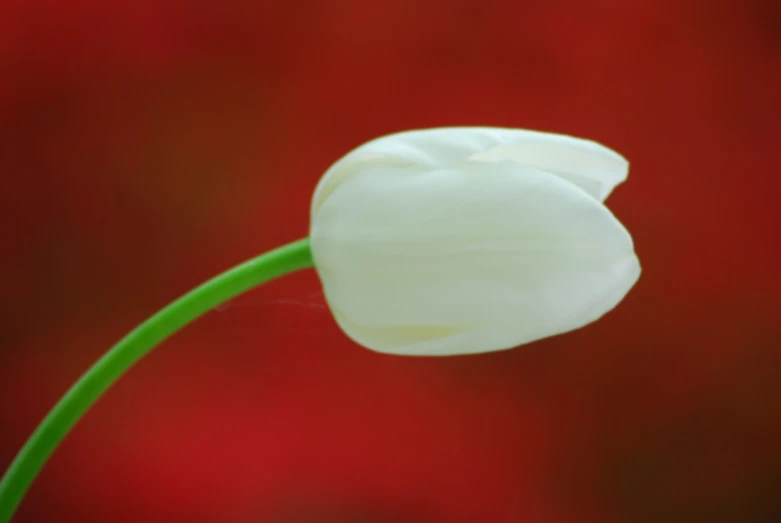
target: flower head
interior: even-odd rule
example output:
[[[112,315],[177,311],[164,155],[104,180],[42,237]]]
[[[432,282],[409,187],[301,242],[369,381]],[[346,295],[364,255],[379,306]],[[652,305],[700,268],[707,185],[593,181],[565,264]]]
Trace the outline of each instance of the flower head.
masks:
[[[474,353],[505,349],[582,327],[614,308],[636,282],[641,270],[628,232],[602,202],[627,175],[628,163],[621,155],[597,143],[572,137],[524,130],[493,128],[442,128],[399,133],[373,140],[348,153],[327,171],[316,188],[312,202],[310,240],[315,267],[321,279],[326,300],[340,328],[357,343],[380,352],[413,355],[441,355]]]

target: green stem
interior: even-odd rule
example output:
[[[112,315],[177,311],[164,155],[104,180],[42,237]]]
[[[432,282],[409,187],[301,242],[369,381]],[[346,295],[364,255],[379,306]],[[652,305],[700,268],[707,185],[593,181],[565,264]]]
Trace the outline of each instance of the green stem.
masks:
[[[46,417],[28,440],[11,465],[0,483],[0,523],[8,522],[36,476],[62,440],[81,417],[95,402],[121,375],[159,343],[182,327],[216,306],[258,285],[275,278],[313,265],[308,239],[304,238],[259,256],[227,271],[194,289],[155,314],[117,343],[78,380]]]

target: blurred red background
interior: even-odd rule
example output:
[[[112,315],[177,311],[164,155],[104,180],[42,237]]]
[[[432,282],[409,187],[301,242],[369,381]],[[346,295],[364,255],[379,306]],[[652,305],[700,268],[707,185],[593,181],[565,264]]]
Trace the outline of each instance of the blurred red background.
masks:
[[[0,4],[0,172],[2,176],[2,311],[0,321],[0,468],[4,468],[49,408],[86,368],[128,330],[171,299],[234,264],[307,233],[310,194],[320,175],[335,159],[367,139],[403,129],[451,125],[492,125],[547,130],[595,139],[623,153],[633,163],[629,178],[607,203],[633,234],[644,271],[638,285],[613,313],[582,330],[509,351],[467,357],[426,359],[385,356],[355,346],[334,326],[313,271],[284,278],[247,294],[185,329],[133,369],[85,417],[49,462],[16,516],[22,522],[526,522],[535,523],[668,522],[781,522],[780,194],[781,8],[772,0],[433,1],[174,1],[2,0]]]

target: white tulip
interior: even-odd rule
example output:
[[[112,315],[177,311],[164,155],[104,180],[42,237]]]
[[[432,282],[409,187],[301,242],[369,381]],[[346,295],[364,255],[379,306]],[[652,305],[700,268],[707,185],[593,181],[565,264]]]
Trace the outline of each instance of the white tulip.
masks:
[[[326,172],[314,192],[311,213],[311,250],[327,303],[340,327],[354,342],[379,352],[410,355],[451,355],[501,350],[580,328],[613,309],[636,282],[641,271],[630,234],[602,203],[614,187],[627,178],[628,162],[619,154],[593,141],[548,133],[500,128],[442,128],[398,133],[370,141],[347,154]]]

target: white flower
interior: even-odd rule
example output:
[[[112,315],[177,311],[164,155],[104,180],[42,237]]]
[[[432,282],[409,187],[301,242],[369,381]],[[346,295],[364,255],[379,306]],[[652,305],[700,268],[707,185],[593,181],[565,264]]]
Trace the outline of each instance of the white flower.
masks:
[[[550,133],[498,128],[444,128],[395,133],[363,144],[335,163],[324,175],[314,193],[311,214],[311,250],[328,305],[341,329],[355,342],[379,352],[412,355],[442,355],[474,353],[505,349],[582,327],[614,308],[636,282],[641,271],[630,234],[602,203],[615,186],[627,178],[628,162],[619,154],[595,142]]]

